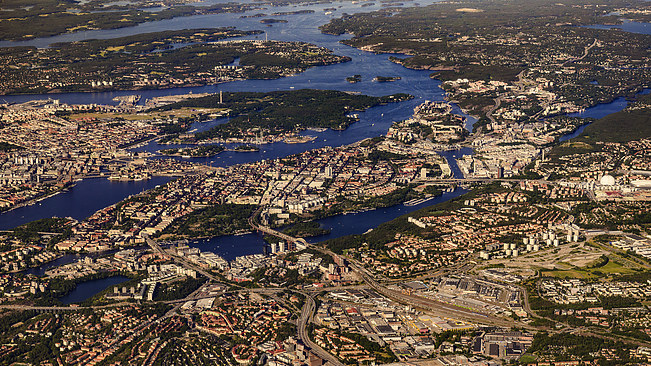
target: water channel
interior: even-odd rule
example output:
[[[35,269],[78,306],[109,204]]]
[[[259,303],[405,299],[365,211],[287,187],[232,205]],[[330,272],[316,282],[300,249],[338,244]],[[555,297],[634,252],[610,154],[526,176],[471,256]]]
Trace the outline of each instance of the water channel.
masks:
[[[6,102],[23,102],[31,100],[51,98],[72,104],[96,103],[101,104],[116,104],[112,99],[116,96],[138,94],[142,96],[142,101],[152,97],[187,93],[214,93],[220,91],[252,91],[297,90],[307,88],[341,90],[377,96],[398,93],[409,93],[416,97],[410,101],[375,107],[359,114],[361,119],[344,131],[306,132],[319,138],[307,144],[288,144],[280,143],[263,145],[259,152],[224,152],[213,158],[192,160],[215,166],[225,166],[285,156],[324,146],[339,146],[385,134],[392,122],[410,118],[414,107],[426,100],[443,101],[445,96],[438,80],[431,79],[428,71],[410,70],[389,61],[390,54],[375,54],[348,47],[338,42],[350,36],[335,36],[322,34],[317,27],[344,13],[370,12],[381,8],[380,3],[370,6],[348,2],[334,2],[327,4],[312,4],[304,6],[283,6],[251,11],[243,14],[221,14],[184,17],[142,24],[133,27],[110,30],[86,31],[20,42],[0,42],[0,46],[27,46],[46,47],[55,42],[64,42],[94,38],[105,39],[155,31],[232,26],[242,30],[260,29],[266,31],[268,39],[283,41],[304,41],[331,49],[337,54],[352,57],[352,62],[313,68],[295,76],[272,80],[245,80],[209,86],[155,90],[3,96]],[[103,179],[90,179],[82,181],[69,190],[30,206],[22,207],[0,215],[0,229],[6,229],[41,218],[56,216],[83,219],[95,211],[141,191],[166,182],[170,178],[155,178],[144,182],[113,182]],[[330,234],[312,240],[323,240],[345,235],[362,233],[382,223],[409,212],[459,196],[464,190],[458,189],[419,205],[408,207],[402,205],[355,214],[343,215],[320,220],[321,226],[332,229]],[[264,243],[257,233],[238,236],[229,236],[199,241],[192,244],[204,250],[212,250],[228,259],[241,255],[260,253]],[[259,18],[240,18],[241,15],[292,11],[313,9],[314,13],[277,16],[273,18],[284,19],[289,23],[277,23],[270,27],[259,23]],[[612,103],[594,107],[585,112],[586,116],[598,117],[619,110],[626,105],[618,99]],[[454,159],[473,152],[469,149],[456,151],[443,153],[450,163],[456,176],[460,175]],[[175,146],[160,146],[153,142],[133,150],[154,152],[160,149]],[[373,82],[374,76],[400,76],[401,80],[383,83]],[[224,121],[223,119],[196,124],[191,128],[204,129]],[[347,83],[345,78],[356,74],[362,75],[362,81],[354,84]],[[331,14],[327,14],[324,8],[338,8]],[[430,0],[419,2],[424,6],[436,2]],[[252,39],[265,37],[265,35],[247,37]],[[463,114],[456,105],[455,113]],[[468,115],[471,127],[474,119]],[[621,28],[631,28],[626,23]]]

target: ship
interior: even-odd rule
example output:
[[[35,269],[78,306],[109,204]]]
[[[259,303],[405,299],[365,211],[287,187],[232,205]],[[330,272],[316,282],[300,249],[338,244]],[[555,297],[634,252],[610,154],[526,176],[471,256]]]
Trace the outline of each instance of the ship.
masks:
[[[317,139],[317,137],[315,136],[297,136],[295,137],[289,137],[284,139],[284,142],[288,144],[292,144],[305,143],[313,141]]]

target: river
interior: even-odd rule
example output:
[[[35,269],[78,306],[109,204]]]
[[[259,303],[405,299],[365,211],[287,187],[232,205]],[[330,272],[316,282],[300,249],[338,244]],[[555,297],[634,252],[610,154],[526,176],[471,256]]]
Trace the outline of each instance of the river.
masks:
[[[583,112],[568,114],[571,117],[589,118],[600,119],[610,114],[618,112],[626,108],[629,102],[623,97],[619,97],[609,103],[603,103],[587,109]],[[581,126],[576,130],[559,138],[560,143],[574,138],[580,135],[589,124],[589,123]],[[640,95],[649,94],[651,89],[645,89],[637,94]]]
[[[381,208],[369,211],[334,216],[316,221],[323,227],[331,230],[329,234],[308,238],[307,241],[313,243],[355,234],[361,234],[383,223],[417,210],[423,208],[453,199],[467,192],[465,189],[458,188],[452,192],[446,192],[433,199],[414,206],[408,206],[401,204],[385,208]],[[192,241],[188,244],[203,251],[210,251],[218,254],[227,260],[232,260],[239,256],[262,253],[266,243],[260,233],[250,233],[243,235],[233,235]]]
[[[168,182],[172,178],[166,177],[153,177],[147,181],[128,182],[110,181],[105,178],[95,178],[82,180],[74,186],[51,197],[30,205],[17,208],[0,215],[0,230],[6,230],[35,220],[52,217],[71,217],[78,220],[82,220],[100,209],[116,203],[131,195],[150,189]]]
[[[352,62],[313,68],[295,76],[272,80],[247,80],[207,86],[158,90],[2,96],[8,102],[22,102],[35,99],[54,98],[70,104],[96,103],[101,104],[116,104],[112,99],[116,96],[138,94],[142,96],[142,101],[152,97],[192,92],[199,93],[225,91],[252,91],[297,90],[305,88],[341,90],[377,96],[398,93],[408,93],[415,96],[414,100],[375,107],[359,114],[361,119],[344,131],[306,132],[319,138],[308,144],[287,144],[281,143],[262,145],[260,152],[224,152],[215,157],[192,160],[217,166],[225,166],[285,156],[324,146],[339,146],[385,134],[391,123],[411,117],[414,107],[426,100],[443,101],[446,93],[440,88],[440,82],[429,77],[430,72],[408,69],[389,61],[390,54],[376,54],[349,47],[339,43],[350,35],[337,36],[322,34],[317,27],[344,13],[370,12],[381,8],[381,1],[372,6],[362,7],[360,3],[340,2],[302,6],[285,6],[253,11],[242,14],[221,14],[193,16],[140,24],[134,27],[110,30],[86,31],[20,42],[0,42],[0,46],[28,46],[46,47],[54,42],[64,42],[94,38],[103,39],[156,31],[195,28],[232,26],[242,30],[263,29],[270,40],[308,42],[331,49],[337,54],[352,57]],[[166,182],[158,177],[146,182],[115,183],[104,180],[84,180],[68,191],[31,206],[25,207],[0,215],[0,230],[41,218],[55,216],[70,216],[81,220],[96,210],[116,202],[130,195]],[[456,197],[465,191],[459,189],[421,205],[409,207],[401,205],[357,214],[341,215],[319,221],[323,226],[334,229],[330,234],[313,240],[320,240],[362,232],[408,212]],[[205,250],[212,250],[228,259],[239,255],[261,253],[263,244],[262,238],[257,233],[238,236],[229,236],[201,241],[193,244]],[[240,15],[293,11],[307,9],[316,10],[310,14],[299,14],[273,17],[285,20],[289,23],[277,23],[270,27],[259,23],[260,18],[240,18]],[[454,158],[472,153],[471,148],[441,154],[448,159],[456,177],[460,173]],[[400,76],[401,80],[383,83],[373,82],[375,76]],[[163,147],[153,142],[134,150],[155,152]],[[196,124],[191,128],[206,129],[225,120],[223,119]],[[362,81],[354,84],[347,83],[345,78],[356,74],[362,75]],[[338,9],[330,15],[324,9],[333,7]],[[421,1],[420,5],[427,5],[437,1]],[[251,39],[266,37],[260,35],[247,37]],[[468,128],[475,120],[469,116]],[[455,105],[455,113],[464,114]]]

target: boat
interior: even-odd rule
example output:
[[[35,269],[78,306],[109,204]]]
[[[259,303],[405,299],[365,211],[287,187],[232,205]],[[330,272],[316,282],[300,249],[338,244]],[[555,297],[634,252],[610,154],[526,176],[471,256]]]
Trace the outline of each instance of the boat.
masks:
[[[284,142],[288,144],[292,144],[305,143],[313,141],[317,139],[317,137],[315,136],[297,136],[295,137],[289,137],[284,139]]]
[[[414,199],[404,202],[403,205],[409,207],[418,205],[426,202],[431,200],[435,198],[437,196],[433,196],[431,197],[418,199]]]
[[[108,177],[108,180],[113,181],[140,181],[147,180],[151,178],[149,175],[145,174],[135,174],[131,175],[113,175]]]

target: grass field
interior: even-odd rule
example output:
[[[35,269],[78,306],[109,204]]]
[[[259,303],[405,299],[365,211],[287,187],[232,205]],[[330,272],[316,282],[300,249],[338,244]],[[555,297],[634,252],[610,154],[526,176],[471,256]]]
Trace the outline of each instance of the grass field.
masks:
[[[544,270],[540,273],[544,276],[563,278],[596,279],[594,278],[604,277],[604,275],[624,275],[637,273],[636,269],[642,269],[640,268],[634,268],[625,266],[618,261],[614,255],[609,255],[609,260],[606,265],[596,268],[576,267],[569,269],[548,270]]]
[[[527,353],[527,354],[522,355],[519,360],[520,363],[524,364],[531,363],[535,362],[537,358],[535,355]]]

